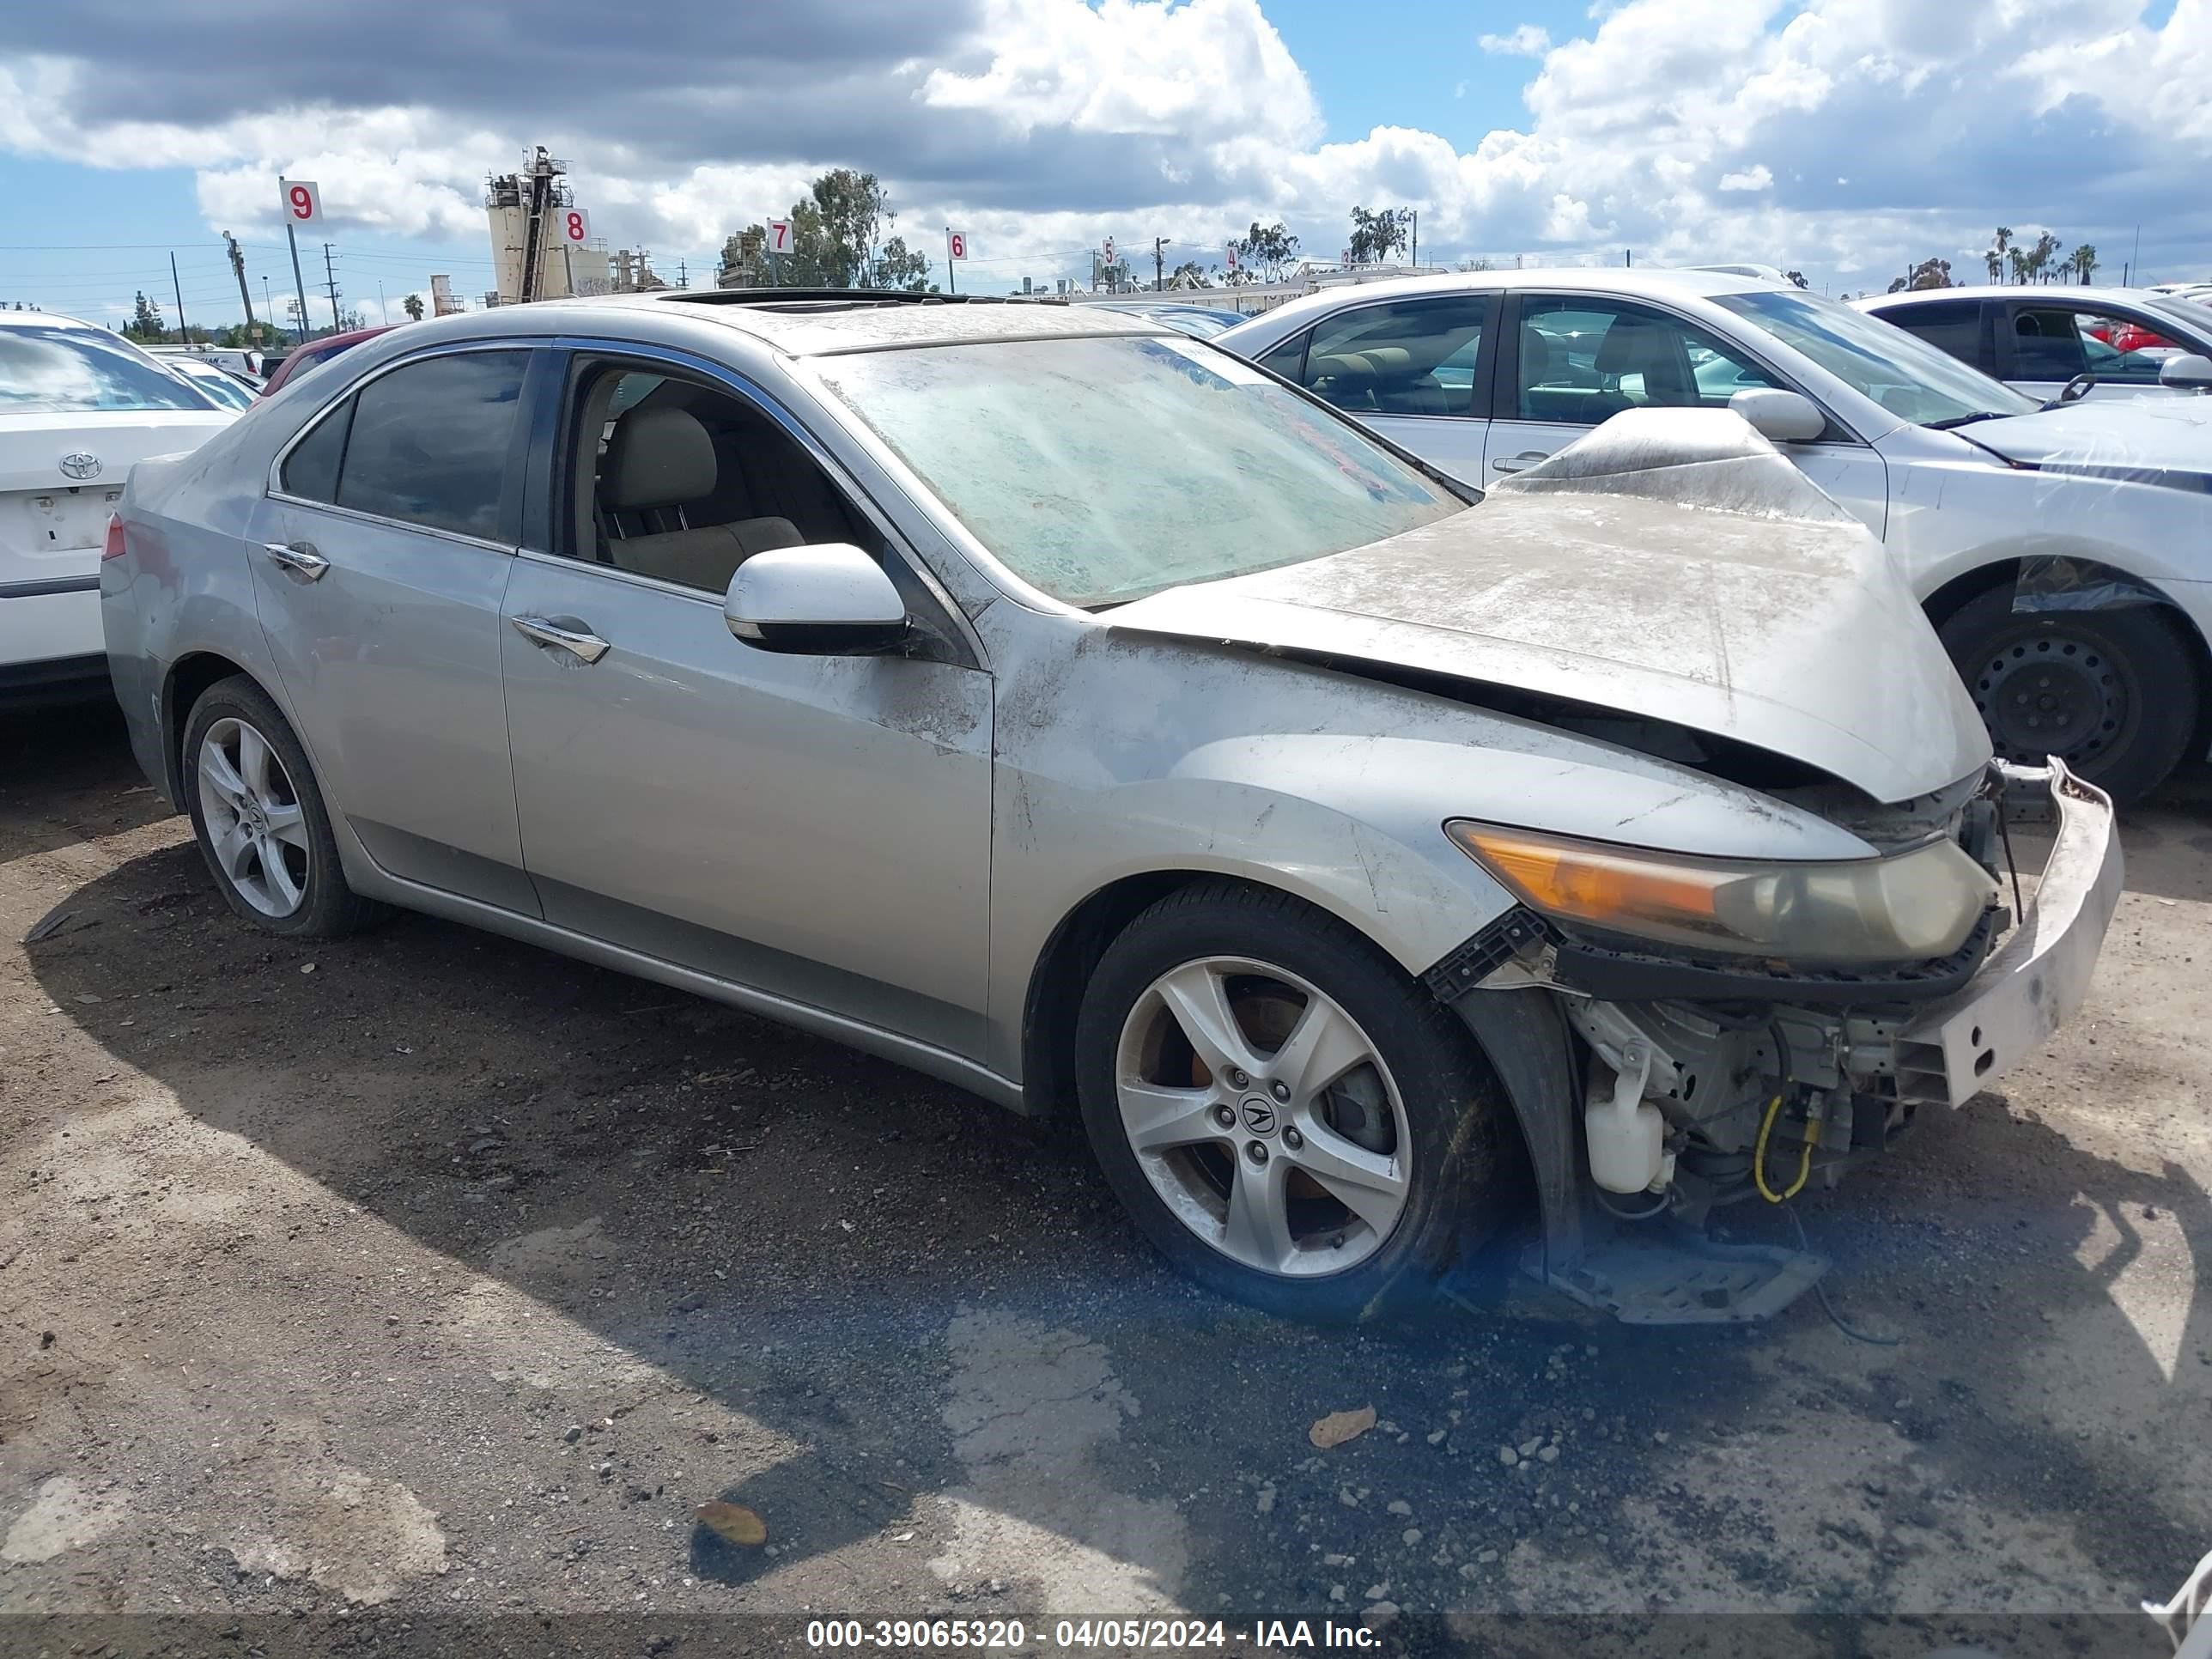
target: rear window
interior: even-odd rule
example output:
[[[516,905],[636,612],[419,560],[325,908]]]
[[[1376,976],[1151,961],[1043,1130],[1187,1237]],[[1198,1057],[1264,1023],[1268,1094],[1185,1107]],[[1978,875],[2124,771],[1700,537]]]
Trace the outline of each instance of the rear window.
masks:
[[[0,411],[20,413],[182,410],[204,412],[217,406],[215,402],[118,339],[89,330],[10,326],[0,329]]]

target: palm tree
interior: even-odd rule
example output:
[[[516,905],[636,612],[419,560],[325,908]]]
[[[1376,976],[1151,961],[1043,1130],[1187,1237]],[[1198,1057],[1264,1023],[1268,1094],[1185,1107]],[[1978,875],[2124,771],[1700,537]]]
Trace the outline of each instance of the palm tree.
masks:
[[[2088,284],[2098,261],[2096,250],[2093,245],[2085,243],[2077,246],[2071,254],[2069,261],[2077,274],[2076,280],[2083,285]]]
[[[2030,270],[2039,281],[2048,281],[2051,262],[2057,255],[2061,245],[2055,234],[2047,231],[2039,235],[2030,253]]]
[[[2003,255],[2000,250],[1994,247],[1985,251],[1983,256],[1990,282],[1994,283],[2001,281],[2003,264]]]

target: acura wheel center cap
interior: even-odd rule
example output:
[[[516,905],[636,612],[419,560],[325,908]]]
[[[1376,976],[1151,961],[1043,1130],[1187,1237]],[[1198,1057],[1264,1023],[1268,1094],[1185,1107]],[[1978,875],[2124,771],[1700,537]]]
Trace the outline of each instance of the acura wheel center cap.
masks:
[[[1278,1112],[1274,1104],[1262,1096],[1247,1096],[1240,1103],[1241,1118],[1247,1130],[1256,1135],[1272,1134],[1277,1127]]]

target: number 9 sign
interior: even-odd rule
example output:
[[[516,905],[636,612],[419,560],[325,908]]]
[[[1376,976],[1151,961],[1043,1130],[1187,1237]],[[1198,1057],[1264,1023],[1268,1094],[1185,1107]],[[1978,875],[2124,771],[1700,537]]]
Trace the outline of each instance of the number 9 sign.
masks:
[[[319,186],[315,183],[295,180],[283,180],[283,208],[288,222],[296,225],[312,225],[322,220]]]
[[[590,235],[588,214],[586,210],[572,207],[562,210],[562,232],[567,243],[576,246],[582,246],[587,242]]]

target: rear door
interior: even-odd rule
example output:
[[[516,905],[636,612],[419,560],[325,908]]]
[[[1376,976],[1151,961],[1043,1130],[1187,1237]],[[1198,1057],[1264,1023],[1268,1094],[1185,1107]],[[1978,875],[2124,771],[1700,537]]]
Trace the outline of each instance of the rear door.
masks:
[[[1426,461],[1471,484],[1480,485],[1489,362],[1494,332],[1487,325],[1501,299],[1493,293],[1466,293],[1358,304],[1339,311],[1261,358],[1264,366],[1295,381]]]
[[[261,622],[296,721],[327,797],[380,866],[405,879],[531,915],[538,907],[522,866],[501,685],[500,608],[514,564],[526,434],[520,412],[534,352],[504,345],[466,347],[406,358],[371,375],[309,426],[281,455],[248,546]]]
[[[1638,408],[1725,408],[1735,391],[1771,387],[1799,391],[1742,345],[1653,305],[1603,296],[1523,292],[1500,323],[1494,407],[1486,447],[1486,482],[1495,482],[1548,458],[1615,414]],[[1801,471],[1878,536],[1884,534],[1887,514],[1887,472],[1880,456],[1832,423],[1832,433],[1819,441],[1778,446]]]
[[[1957,359],[1996,377],[2002,378],[1994,348],[1995,319],[2002,315],[2003,307],[1967,298],[1906,305],[1874,313],[1883,321],[1910,332]]]
[[[2164,361],[2182,349],[2146,319],[2104,306],[2041,296],[2006,301],[2004,324],[1997,331],[2002,377],[2023,392],[2045,399],[2056,397],[2075,376],[2086,373],[2096,377],[2087,396],[2106,398],[2178,393],[2160,385],[2159,374]]]

